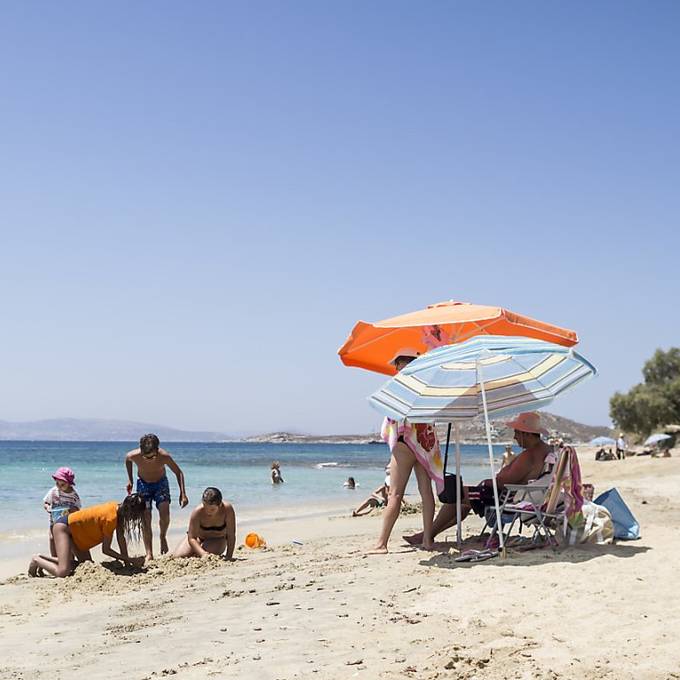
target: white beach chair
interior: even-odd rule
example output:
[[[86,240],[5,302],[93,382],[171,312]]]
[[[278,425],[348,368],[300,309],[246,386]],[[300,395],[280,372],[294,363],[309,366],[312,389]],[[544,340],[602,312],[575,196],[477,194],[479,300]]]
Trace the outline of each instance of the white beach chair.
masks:
[[[557,529],[561,527],[563,536],[566,528],[566,516],[564,512],[564,504],[560,505],[561,485],[569,458],[560,451],[552,472],[526,485],[506,484],[500,508],[504,535],[504,544],[513,547],[512,532],[516,525],[519,525],[518,538],[520,540],[524,527],[534,529],[528,543],[533,546],[543,543],[556,546],[560,543],[557,537]],[[492,530],[492,537],[496,530],[495,525]]]

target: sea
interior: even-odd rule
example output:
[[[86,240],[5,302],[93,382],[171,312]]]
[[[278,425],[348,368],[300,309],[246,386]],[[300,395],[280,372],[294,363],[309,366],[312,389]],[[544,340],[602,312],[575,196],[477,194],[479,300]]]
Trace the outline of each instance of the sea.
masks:
[[[230,442],[226,443],[182,443],[162,442],[163,447],[169,451],[184,473],[190,506],[181,510],[178,505],[178,488],[173,473],[167,470],[172,497],[171,514],[173,527],[186,526],[190,511],[199,501],[206,486],[217,486],[235,507],[238,519],[300,517],[334,509],[348,512],[384,482],[384,466],[389,462],[389,450],[384,444],[318,444]],[[126,452],[138,446],[135,442],[0,441],[0,499],[3,521],[0,531],[0,552],[5,544],[25,540],[47,531],[48,517],[41,500],[53,483],[51,475],[60,465],[72,468],[76,475],[76,487],[84,506],[124,498],[127,479],[124,460]],[[466,483],[473,483],[489,476],[488,452],[485,445],[461,445],[462,476]],[[279,461],[285,484],[273,486],[270,480],[270,467],[273,460]],[[350,475],[357,481],[358,488],[350,490],[342,486]],[[413,475],[406,494],[418,494]],[[494,446],[496,461],[501,459],[503,446]],[[449,456],[449,469],[455,469],[453,446]]]

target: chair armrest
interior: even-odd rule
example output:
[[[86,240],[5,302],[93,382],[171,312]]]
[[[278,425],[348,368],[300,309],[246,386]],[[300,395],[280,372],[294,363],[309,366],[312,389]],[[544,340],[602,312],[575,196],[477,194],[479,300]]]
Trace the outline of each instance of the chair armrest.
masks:
[[[546,480],[545,482],[530,484],[505,484],[503,488],[512,491],[530,490],[533,489],[545,491],[546,489],[550,487],[550,481]]]

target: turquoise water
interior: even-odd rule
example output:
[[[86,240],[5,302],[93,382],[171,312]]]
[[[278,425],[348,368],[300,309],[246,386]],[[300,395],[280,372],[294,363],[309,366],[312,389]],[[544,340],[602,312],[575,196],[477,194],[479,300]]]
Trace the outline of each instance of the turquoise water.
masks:
[[[263,444],[237,443],[162,443],[185,473],[189,507],[181,511],[177,505],[178,491],[174,475],[168,470],[172,498],[173,525],[187,521],[189,510],[199,502],[205,486],[217,486],[240,513],[274,516],[309,512],[316,507],[353,507],[383,482],[385,465],[390,458],[386,445]],[[124,498],[127,479],[124,463],[125,453],[136,446],[133,442],[17,442],[1,441],[0,446],[0,494],[4,521],[0,534],[5,538],[19,535],[28,528],[47,527],[48,520],[40,500],[53,484],[51,473],[64,464],[76,472],[76,487],[84,505]],[[488,463],[486,446],[465,445],[460,448],[465,482],[473,482],[488,476]],[[269,474],[272,459],[280,461],[285,484],[272,487]],[[361,486],[353,491],[343,488],[343,483],[351,474]],[[413,479],[407,492],[416,493]],[[503,454],[500,446],[495,449],[496,456]]]

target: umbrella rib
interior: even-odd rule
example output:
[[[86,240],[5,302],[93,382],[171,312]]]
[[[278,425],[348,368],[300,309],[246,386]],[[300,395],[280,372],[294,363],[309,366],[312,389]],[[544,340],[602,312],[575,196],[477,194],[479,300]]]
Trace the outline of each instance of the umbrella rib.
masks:
[[[391,329],[386,329],[386,332],[382,335],[376,336],[376,337],[358,344],[354,346],[348,354],[349,355],[353,354],[358,351],[363,349],[379,341],[383,341],[385,337],[388,337],[400,331],[400,328],[393,328]]]

